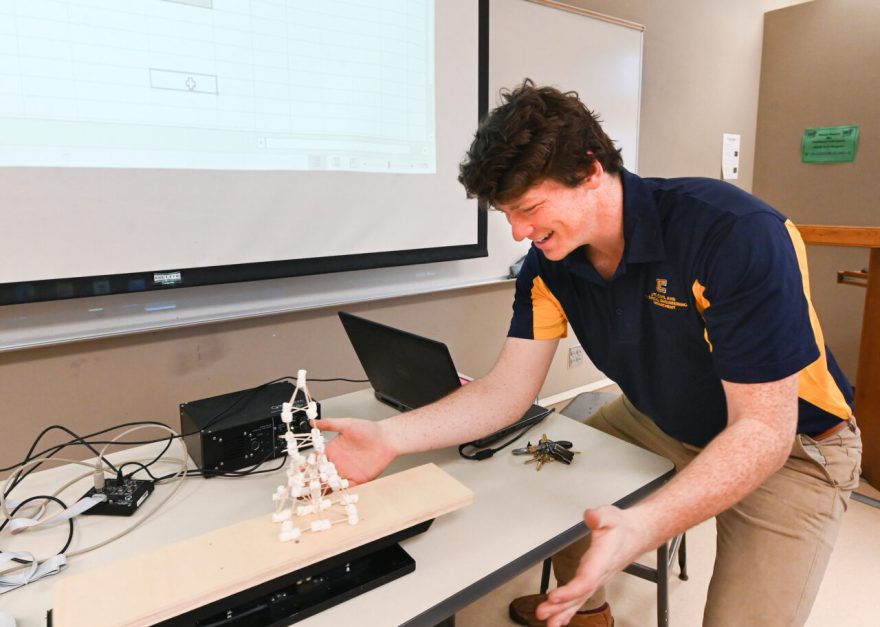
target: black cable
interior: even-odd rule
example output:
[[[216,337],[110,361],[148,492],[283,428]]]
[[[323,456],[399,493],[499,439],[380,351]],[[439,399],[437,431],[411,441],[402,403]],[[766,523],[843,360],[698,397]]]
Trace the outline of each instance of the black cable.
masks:
[[[169,428],[167,424],[157,421],[135,421],[112,426],[81,437],[70,431],[77,439],[53,446],[35,454],[29,452],[27,457],[21,462],[6,468],[0,468],[0,472],[5,472],[16,469],[33,459],[44,456],[49,453],[54,454],[66,447],[76,443],[81,440],[83,444],[115,444],[120,442],[108,441],[85,440],[108,432],[132,426],[154,425]],[[44,429],[44,432],[56,428],[67,430],[67,428],[60,425],[53,425]],[[99,455],[99,451],[92,451]],[[152,440],[151,443],[161,440]]]
[[[103,462],[120,477],[125,478],[122,470],[125,466],[134,465],[145,472],[156,483],[177,476],[176,472],[156,478],[150,471],[148,467],[158,462],[167,451],[174,439],[196,434],[199,430],[189,433],[142,441],[93,440],[92,438],[113,431],[136,426],[157,426],[169,428],[165,423],[154,421],[136,421],[112,426],[83,436],[62,425],[52,425],[43,429],[35,439],[22,462],[7,468],[0,468],[0,472],[15,470],[35,459],[46,457],[47,461],[68,446],[82,444],[98,456],[102,455],[93,445],[119,444],[124,445],[147,444],[165,441],[166,445],[160,453],[148,464],[137,462],[127,462],[117,467],[104,457]],[[220,471],[200,468],[185,470],[184,477],[200,476],[239,477],[276,472],[285,466],[287,457],[285,453],[276,467],[258,470],[261,465],[270,459],[274,451],[270,451],[263,459],[249,468],[231,471]],[[213,426],[240,403],[252,397],[257,391],[275,383],[296,378],[287,376],[263,384],[249,390],[248,394],[239,396],[207,423],[206,427]],[[72,436],[71,440],[47,448],[35,454],[34,451],[42,438],[54,429],[59,429]],[[26,498],[11,511],[10,516],[0,524],[0,533],[5,529],[12,517],[24,506],[36,500],[51,500],[67,510],[66,504],[55,496],[39,495]],[[17,476],[5,493],[4,498],[32,472],[42,465],[42,460]],[[69,547],[72,541],[74,525],[71,517],[68,521],[69,530],[67,540],[59,553],[64,553]],[[357,383],[369,381],[344,378],[318,379],[309,379],[314,382],[343,381]],[[26,565],[32,562],[18,558],[12,558],[15,562]],[[140,470],[135,470],[127,476],[131,477]]]
[[[247,469],[223,471],[203,468],[189,469],[184,473],[184,477],[219,477],[234,478],[252,475],[267,474],[275,472],[284,467],[286,460],[286,453],[277,466],[272,468],[258,470],[256,469],[266,461],[261,461]],[[178,473],[170,473],[154,479],[157,483],[178,476]]]
[[[142,426],[155,425],[170,428],[167,424],[157,421],[134,421],[109,427],[84,436],[80,436],[62,425],[52,425],[46,428],[38,435],[25,458],[22,462],[6,468],[0,468],[0,472],[7,472],[16,469],[35,458],[54,455],[67,446],[80,443],[88,447],[98,456],[99,452],[89,445],[119,444],[138,445],[155,443],[168,438],[119,442],[118,441],[94,440],[89,439],[108,432],[134,426]],[[35,454],[32,452],[42,437],[52,429],[61,429],[73,436],[73,440],[53,446]],[[243,400],[244,396],[239,396],[227,407],[222,410],[207,423],[206,427],[211,427]],[[335,378],[310,378],[309,382],[337,382],[368,383],[368,379],[353,379],[341,377]],[[256,392],[272,384],[288,380],[296,381],[296,377],[287,375],[267,382],[249,390],[248,398]],[[188,433],[183,433],[176,437],[184,437],[197,434],[199,430]],[[119,472],[109,461],[107,463],[111,470]]]
[[[281,461],[277,467],[259,470],[257,468],[271,459],[272,452],[270,451],[263,459],[252,466],[246,469],[223,471],[201,468],[187,469],[184,474],[185,477],[210,476],[219,476],[231,478],[250,475],[265,474],[277,471],[283,467],[287,457],[286,452],[282,457]],[[158,461],[158,457],[146,465],[140,462],[126,462],[120,466],[120,470],[129,465],[135,465],[141,468],[130,473],[124,478],[132,478],[138,472],[142,470],[148,475],[150,479],[156,483],[178,476],[179,472],[173,472],[157,477],[150,472],[149,467]]]
[[[253,475],[268,474],[275,472],[284,467],[286,460],[286,455],[283,455],[280,462],[276,467],[260,470],[256,470],[263,462],[244,470],[223,471],[209,470],[200,470],[200,476],[235,478]]]
[[[55,425],[48,427],[38,436],[37,441],[50,429],[57,428],[64,430],[73,435],[75,439],[49,448],[36,455],[31,454],[36,443],[32,446],[25,459],[19,464],[0,471],[9,470],[21,467],[33,459],[48,455],[49,459],[64,448],[79,443],[87,446],[98,455],[101,454],[89,445],[104,445],[117,444],[126,445],[149,444],[167,440],[166,446],[150,464],[156,463],[167,451],[175,437],[183,436],[171,436],[144,441],[92,440],[85,440],[91,437],[112,431],[135,426],[159,426],[170,429],[167,424],[156,421],[135,421],[106,428],[85,436],[81,436],[60,425]],[[4,496],[5,497],[30,474],[39,468],[43,464],[41,462],[33,465],[25,471],[17,476],[15,480],[11,483]],[[120,471],[106,457],[102,460],[120,476]]]
[[[46,451],[54,451],[48,456],[50,457],[63,448],[71,443],[81,443],[89,448],[95,455],[99,455],[99,451],[94,448],[80,436],[65,426],[56,424],[45,428],[36,438],[26,456],[24,463],[26,463],[32,459],[45,455],[45,451],[38,455],[33,455],[33,452],[40,440],[53,429],[58,429],[63,431],[75,438],[69,443],[61,446],[57,445]],[[6,469],[0,469],[0,471],[5,471],[13,469],[11,467]],[[107,462],[113,471],[117,469]]]
[[[533,424],[525,427],[504,444],[495,448],[488,448],[478,449],[471,443],[459,445],[458,450],[460,456],[466,459],[479,461],[492,457],[494,454],[510,445],[521,437],[536,425]],[[475,452],[471,453],[465,453],[465,449],[469,447],[475,448]]]
[[[240,403],[253,397],[259,391],[271,385],[285,381],[297,381],[297,377],[286,375],[247,390],[247,394],[238,395],[232,403],[222,410],[205,424],[201,429],[205,429],[214,426],[229,412]],[[342,381],[356,383],[365,383],[369,380],[360,380],[344,378],[310,378],[308,382],[327,382]],[[197,434],[199,431],[182,434],[178,437],[184,437]]]
[[[0,532],[2,532],[17,512],[24,506],[30,502],[36,500],[50,500],[56,502],[63,510],[67,509],[67,505],[62,501],[56,497],[47,495],[31,496],[24,500],[15,507],[11,512],[9,518],[4,521],[0,526]],[[63,554],[69,547],[72,541],[74,529],[74,522],[72,517],[67,520],[69,526],[68,535],[66,542],[58,554]],[[26,565],[32,563],[31,561],[20,559],[22,558],[12,558],[12,561]]]
[[[155,421],[139,421],[131,423],[125,423],[104,429],[85,436],[80,436],[68,428],[61,425],[53,425],[44,429],[37,438],[23,461],[14,466],[0,470],[2,472],[13,470],[25,465],[34,459],[45,457],[49,459],[65,448],[78,443],[86,446],[96,454],[100,456],[100,452],[93,448],[91,444],[136,444],[137,442],[100,441],[92,440],[87,441],[86,438],[131,426],[161,426],[171,428],[163,423]],[[33,454],[33,450],[41,438],[49,431],[56,428],[65,431],[75,437],[73,440],[46,449],[38,454]],[[42,462],[35,464],[19,475],[10,484],[3,497],[7,497],[29,474],[35,471],[42,465]],[[118,474],[118,469],[104,457],[107,465]],[[162,440],[152,440],[148,443],[158,442]]]
[[[525,424],[510,439],[498,447],[492,448],[489,446],[512,432],[510,427],[515,427],[516,423],[503,428],[496,433],[477,440],[459,445],[458,450],[460,456],[466,459],[479,461],[490,458],[499,451],[507,447],[520,438],[550,414],[553,413],[554,409],[547,409],[541,413],[532,416],[527,419],[520,419]],[[465,453],[466,448],[472,448],[476,450],[472,453]]]
[[[168,450],[177,436],[170,435],[162,439],[165,441],[165,445],[161,451],[149,462],[145,465],[139,462],[127,462],[122,464],[117,474],[118,479],[123,480],[126,478],[121,471],[127,465],[139,465],[155,483],[156,479],[149,470],[149,467],[159,462]],[[128,475],[129,479],[138,471],[136,470]]]
[[[271,451],[265,455],[263,459],[247,469],[232,470],[224,471],[212,469],[199,468],[187,471],[187,476],[224,477],[232,478],[252,475],[273,473],[284,467],[287,459],[287,454],[285,453],[281,456],[279,464],[275,467],[261,470],[257,470],[261,465],[272,459],[273,452]],[[159,479],[162,480],[174,476],[175,472]]]
[[[219,412],[202,427],[202,430],[216,425],[223,417],[240,403],[245,400],[249,400],[259,391],[269,386],[284,381],[290,377],[281,377],[247,390],[247,394],[243,394],[237,395],[234,401],[228,406]],[[199,433],[199,430],[186,434],[181,434],[182,437]]]
[[[131,465],[135,465],[140,467],[140,469],[134,471],[123,477],[123,479],[128,479],[133,478],[135,474],[141,470],[145,472],[154,483],[160,480],[155,477],[149,470],[149,466],[156,462],[156,460],[146,465],[142,463],[138,462],[127,462],[121,465],[120,466],[120,471],[127,466]],[[174,476],[178,473],[173,473],[168,476]]]
[[[43,430],[37,438],[23,461],[10,467],[0,468],[0,472],[11,471],[24,465],[33,459],[45,456],[53,456],[66,447],[74,444],[81,443],[89,447],[97,456],[100,452],[91,447],[92,444],[117,444],[136,445],[156,443],[168,438],[163,438],[139,441],[98,441],[89,439],[112,431],[134,426],[146,426],[153,425],[171,428],[164,423],[156,421],[136,421],[113,426],[95,432],[85,436],[80,436],[62,425],[53,425]],[[64,430],[74,437],[72,441],[52,446],[35,455],[33,451],[40,439],[53,428]],[[239,396],[231,404],[216,415],[205,427],[211,427],[243,400],[246,396]],[[247,399],[257,391],[267,386],[291,378],[289,377],[282,377],[251,389]],[[17,480],[16,484],[22,480],[40,464],[36,465]],[[175,437],[184,437],[197,434],[198,430],[188,433],[184,433]],[[107,462],[111,469],[118,472],[116,468]]]
[[[239,404],[250,399],[258,391],[273,384],[288,380],[296,381],[297,377],[287,375],[249,389],[247,394],[239,395],[226,407],[219,412],[199,430],[159,439],[118,441],[112,440],[94,440],[90,438],[113,431],[135,426],[159,426],[171,429],[167,424],[157,421],[139,421],[124,423],[103,429],[87,435],[81,436],[62,425],[52,425],[44,429],[34,441],[22,462],[7,468],[0,468],[0,472],[12,471],[25,465],[32,460],[43,457],[51,458],[68,446],[79,444],[86,446],[97,455],[101,454],[92,445],[120,444],[129,446],[151,444],[167,440],[166,447],[153,461],[141,467],[153,478],[147,467],[157,462],[167,450],[175,437],[182,438],[197,434],[202,430],[215,425]],[[73,439],[65,443],[55,445],[35,454],[34,450],[41,439],[52,429],[59,429],[71,435]],[[38,469],[43,464],[41,462],[34,465],[16,477],[4,494],[6,496],[31,473]],[[353,379],[342,377],[334,378],[312,378],[308,381],[317,383],[338,381],[356,383],[368,383],[368,379]],[[120,470],[104,457],[104,461],[110,469],[121,475]],[[229,476],[243,476],[248,473],[233,471]],[[255,468],[267,460],[256,464]],[[223,476],[225,472],[218,475]]]

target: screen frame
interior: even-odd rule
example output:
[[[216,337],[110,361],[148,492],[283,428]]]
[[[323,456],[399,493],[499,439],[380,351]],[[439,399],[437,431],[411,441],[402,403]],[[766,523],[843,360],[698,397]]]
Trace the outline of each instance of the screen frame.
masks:
[[[475,202],[476,243],[449,246],[346,255],[188,268],[160,268],[132,273],[99,275],[4,283],[0,283],[0,306],[139,292],[175,290],[181,288],[265,280],[470,259],[488,256],[488,232],[486,207]],[[489,0],[478,0],[478,67],[477,122],[488,113],[489,92]]]

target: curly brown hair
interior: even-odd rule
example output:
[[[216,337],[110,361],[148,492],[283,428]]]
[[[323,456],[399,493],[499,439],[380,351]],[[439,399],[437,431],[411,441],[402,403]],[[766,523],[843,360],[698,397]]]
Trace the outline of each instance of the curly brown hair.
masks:
[[[460,165],[459,181],[463,184],[469,197],[476,197],[492,206],[514,201],[533,185],[547,179],[553,179],[575,188],[592,172],[594,162],[598,160],[606,172],[615,173],[622,169],[622,155],[601,127],[598,117],[585,106],[574,91],[562,92],[552,87],[536,87],[532,80],[528,79],[511,91],[502,91],[503,103],[481,121],[465,159]]]

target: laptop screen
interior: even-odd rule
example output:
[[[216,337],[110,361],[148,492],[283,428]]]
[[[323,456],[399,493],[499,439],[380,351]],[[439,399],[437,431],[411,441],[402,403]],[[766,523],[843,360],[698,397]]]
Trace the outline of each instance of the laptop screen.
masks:
[[[449,351],[444,343],[340,311],[338,314],[355,351],[378,399],[399,409],[413,409],[426,405],[439,399],[458,388],[461,384]]]

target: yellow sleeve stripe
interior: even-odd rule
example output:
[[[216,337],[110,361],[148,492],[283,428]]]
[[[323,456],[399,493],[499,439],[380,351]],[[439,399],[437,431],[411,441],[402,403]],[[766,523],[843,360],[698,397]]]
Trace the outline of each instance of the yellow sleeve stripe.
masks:
[[[842,393],[828,370],[824,338],[810,295],[809,276],[805,245],[795,225],[789,219],[785,224],[795,249],[802,276],[803,288],[808,304],[811,324],[820,355],[818,359],[802,370],[799,375],[799,397],[825,411],[845,420],[851,418],[851,411]]]
[[[531,293],[533,317],[533,337],[538,340],[563,338],[567,336],[567,319],[559,302],[544,282],[541,277],[534,277]]]
[[[709,308],[711,304],[704,294],[706,288],[696,280],[695,280],[692,286],[692,292],[695,298],[695,306],[704,321],[704,338],[711,353],[713,349],[712,344],[708,336],[708,330],[705,326],[705,318],[704,311]]]

